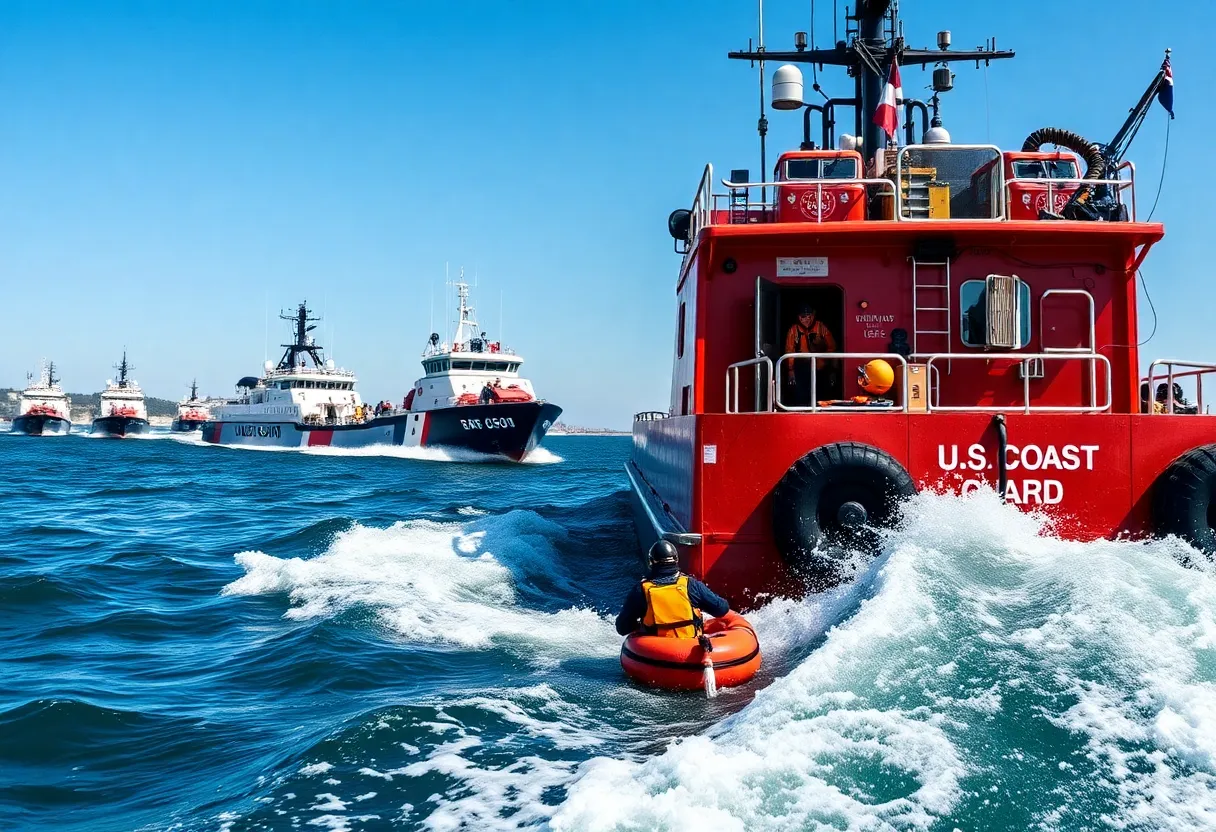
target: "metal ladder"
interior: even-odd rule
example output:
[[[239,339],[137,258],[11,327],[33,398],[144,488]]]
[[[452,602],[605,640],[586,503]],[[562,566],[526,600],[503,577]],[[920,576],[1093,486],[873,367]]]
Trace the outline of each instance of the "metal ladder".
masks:
[[[912,354],[915,359],[934,352],[950,353],[952,347],[952,318],[950,306],[951,293],[950,262],[917,261],[916,257],[910,257],[912,268],[913,331],[912,344]],[[944,348],[938,350],[922,349],[920,336],[931,338],[944,338]],[[924,322],[922,315],[929,315],[929,323]],[[950,372],[950,363],[947,359],[947,372]],[[930,274],[923,274],[927,268]],[[923,296],[927,291],[929,298]]]

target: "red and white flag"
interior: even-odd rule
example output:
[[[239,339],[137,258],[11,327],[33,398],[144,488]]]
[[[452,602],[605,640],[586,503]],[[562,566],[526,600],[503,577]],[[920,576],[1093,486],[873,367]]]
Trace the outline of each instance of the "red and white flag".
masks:
[[[884,130],[889,139],[894,138],[899,124],[897,101],[902,99],[902,86],[897,61],[893,56],[887,81],[883,91],[882,99],[874,114],[873,121]]]

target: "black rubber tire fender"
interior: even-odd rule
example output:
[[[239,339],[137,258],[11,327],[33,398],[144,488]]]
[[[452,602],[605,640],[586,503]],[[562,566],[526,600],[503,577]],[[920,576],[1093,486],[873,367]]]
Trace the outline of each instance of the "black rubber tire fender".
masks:
[[[867,527],[890,527],[898,519],[899,503],[916,493],[915,485],[905,468],[889,453],[864,443],[844,442],[825,445],[810,451],[790,467],[774,489],[772,511],[773,530],[776,547],[785,560],[821,585],[837,584],[842,577],[838,571],[841,549],[874,548],[878,537],[872,533],[864,539],[839,540],[833,529],[840,506],[849,501],[860,503],[867,510]]]
[[[1153,487],[1152,504],[1152,519],[1155,532],[1161,536],[1176,535],[1186,541],[1212,559],[1216,554],[1216,531],[1213,527],[1216,518],[1216,443],[1190,449],[1175,459],[1158,478]]]

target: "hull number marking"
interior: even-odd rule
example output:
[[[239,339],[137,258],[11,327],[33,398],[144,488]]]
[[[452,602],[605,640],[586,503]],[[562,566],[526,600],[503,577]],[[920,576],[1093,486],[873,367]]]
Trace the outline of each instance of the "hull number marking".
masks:
[[[468,430],[497,429],[514,428],[515,425],[512,417],[492,417],[484,419],[460,419],[461,429]]]

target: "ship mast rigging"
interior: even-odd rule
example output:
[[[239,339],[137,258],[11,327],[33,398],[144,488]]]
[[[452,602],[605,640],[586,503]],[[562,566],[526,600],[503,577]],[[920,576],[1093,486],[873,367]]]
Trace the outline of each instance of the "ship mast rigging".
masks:
[[[300,304],[295,314],[286,314],[280,313],[279,318],[294,323],[294,343],[279,345],[286,350],[275,368],[279,370],[289,370],[300,366],[299,357],[305,355],[311,358],[317,368],[322,368],[323,362],[319,347],[308,333],[316,329],[316,325],[311,323],[322,319],[312,316],[312,310],[308,309],[305,302]]]
[[[988,65],[990,61],[1015,57],[1014,51],[996,51],[994,38],[986,47],[970,50],[950,50],[947,32],[944,46],[936,50],[909,48],[904,41],[897,3],[890,0],[858,0],[856,11],[846,15],[846,37],[828,49],[806,47],[806,33],[795,33],[796,51],[771,51],[764,47],[727,53],[730,59],[754,61],[775,61],[797,64],[810,64],[815,67],[842,66],[855,81],[855,98],[829,99],[823,106],[800,103],[798,107],[808,107],[807,120],[808,126],[810,109],[819,110],[825,121],[825,135],[830,135],[826,128],[832,121],[833,106],[853,106],[856,116],[856,134],[861,138],[865,155],[871,155],[884,144],[881,129],[873,120],[882,98],[887,66],[896,58],[901,66],[917,65],[945,67],[949,62],[972,61]],[[904,99],[896,103],[901,107],[912,100]]]

